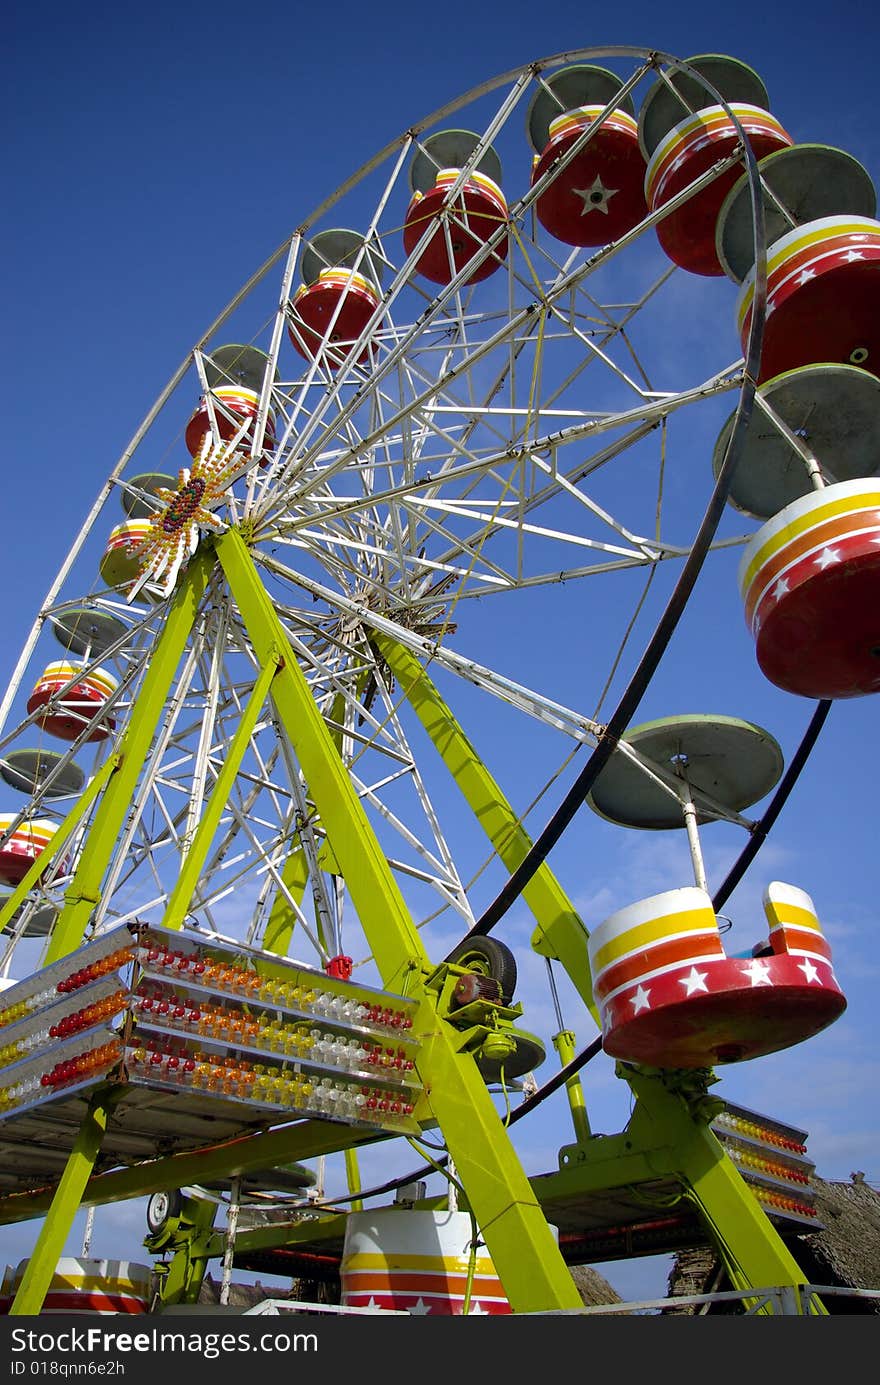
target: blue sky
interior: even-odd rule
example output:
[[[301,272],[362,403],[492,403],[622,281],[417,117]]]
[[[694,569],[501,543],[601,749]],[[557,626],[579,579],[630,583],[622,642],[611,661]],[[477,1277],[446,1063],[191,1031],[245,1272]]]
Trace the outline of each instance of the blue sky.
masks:
[[[6,666],[12,666],[49,581],[111,467],[163,385],[217,312],[306,214],[408,125],[481,81],[541,57],[589,46],[634,45],[684,57],[703,52],[728,53],[753,65],[767,84],[773,110],[798,143],[828,143],[850,151],[878,178],[880,142],[875,115],[877,19],[860,8],[839,24],[817,5],[778,5],[751,19],[734,7],[628,5],[615,20],[595,21],[582,4],[471,4],[458,18],[394,2],[370,12],[341,0],[327,22],[320,6],[263,5],[258,18],[229,3],[170,5],[161,0],[151,6],[14,5],[6,30],[7,206],[1,229],[6,327],[3,337],[6,433],[2,567],[7,594],[0,617]],[[877,702],[866,699],[836,705],[793,801],[727,911],[757,916],[764,882],[790,878],[812,894],[830,939],[849,1010],[825,1035],[788,1053],[724,1071],[723,1094],[810,1130],[810,1151],[823,1177],[846,1178],[856,1168],[880,1184],[876,1008]],[[733,712],[768,726],[790,755],[809,716],[809,706],[750,681],[747,706],[729,706],[726,665],[711,643],[713,627],[731,607],[714,568],[693,598],[694,623],[669,652],[639,719],[692,709]],[[608,844],[606,873],[583,883],[577,901],[587,919],[673,884],[686,859],[679,834],[629,836],[621,845],[592,820],[587,827]],[[138,1258],[144,1215],[140,1207],[99,1210],[94,1252]],[[517,1126],[516,1142],[530,1173],[547,1170],[568,1133],[557,1105],[538,1130]],[[690,283],[683,288],[683,314],[671,350],[691,350],[700,341],[701,313],[715,313],[719,286]],[[600,1127],[612,1131],[626,1120],[628,1096],[606,1066],[587,1088]],[[522,965],[531,996],[527,1027],[548,1035],[555,1026],[537,958]],[[662,1292],[665,1265],[609,1268],[625,1294]],[[709,871],[718,883],[741,842],[720,826],[704,834]],[[36,1227],[0,1230],[0,1264],[28,1253]],[[501,722],[480,727],[493,754],[506,755]],[[527,936],[526,915],[515,909],[506,923],[511,939]],[[749,656],[745,631],[731,632],[730,661]],[[497,658],[504,659],[504,632],[495,632]]]

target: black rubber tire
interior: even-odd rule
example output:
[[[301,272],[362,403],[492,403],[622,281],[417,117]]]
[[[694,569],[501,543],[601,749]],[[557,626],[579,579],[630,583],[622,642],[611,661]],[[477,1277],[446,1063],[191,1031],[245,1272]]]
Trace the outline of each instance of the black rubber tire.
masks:
[[[173,1189],[160,1194],[154,1194],[147,1203],[146,1214],[147,1225],[150,1233],[155,1234],[161,1231],[170,1219],[179,1215],[183,1204],[182,1192],[178,1189]],[[161,1203],[156,1201],[157,1197],[162,1199]]]
[[[452,950],[448,957],[448,961],[482,975],[491,977],[498,982],[503,1002],[508,1005],[513,997],[517,980],[517,969],[514,955],[506,945],[487,935],[477,935],[465,940]]]

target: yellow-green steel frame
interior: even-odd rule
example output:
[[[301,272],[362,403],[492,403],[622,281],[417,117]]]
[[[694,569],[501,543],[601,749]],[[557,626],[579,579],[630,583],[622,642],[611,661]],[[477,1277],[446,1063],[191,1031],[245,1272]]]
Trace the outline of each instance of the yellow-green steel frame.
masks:
[[[386,858],[372,830],[330,730],[321,715],[241,535],[231,529],[216,540],[216,552],[260,664],[280,650],[284,659],[272,686],[273,702],[296,754],[385,986],[422,1001],[413,1030],[423,1037],[417,1069],[453,1160],[465,1180],[475,1215],[514,1311],[581,1306],[580,1297],[472,1055],[458,1051],[455,1030],[437,1014],[436,997],[423,983],[433,969]]]
[[[299,762],[328,839],[369,942],[385,987],[405,994],[417,973],[430,965],[420,937],[336,747],[288,641],[284,628],[267,594],[243,538],[234,528],[216,539],[216,553],[261,667],[280,651],[282,662],[272,685],[272,700]]]
[[[690,1099],[686,1091],[677,1091],[665,1076],[631,1068],[624,1074],[638,1100],[630,1131],[646,1150],[664,1147],[670,1152],[668,1172],[677,1174],[702,1214],[735,1289],[769,1286],[802,1286],[805,1275],[709,1126],[700,1098]],[[818,1303],[805,1311],[824,1316],[827,1311]]]
[[[620,1070],[639,1099],[632,1127],[641,1131],[644,1151],[667,1150],[670,1159],[663,1171],[677,1175],[697,1205],[726,1263],[734,1287],[801,1284],[804,1276],[723,1148],[691,1104],[671,1089],[663,1075],[653,1075],[628,1065]],[[374,641],[479,823],[509,870],[515,869],[532,844],[514,811],[426,671],[411,652],[385,634],[375,634]],[[588,931],[549,868],[543,863],[522,892],[538,924],[531,943],[537,951],[560,960],[597,1023],[587,948]],[[578,1077],[567,1083],[576,1135],[588,1156],[590,1145],[589,1122]],[[574,1056],[573,1037],[565,1030],[554,1039],[563,1065]]]
[[[480,825],[508,870],[512,871],[524,860],[532,843],[515,812],[425,670],[411,652],[384,634],[376,634],[373,639]],[[538,924],[531,943],[536,952],[561,961],[598,1027],[598,1012],[594,1002],[587,948],[587,932],[574,906],[546,863],[542,863],[524,888],[523,897]]]
[[[67,1161],[19,1286],[9,1310],[10,1315],[37,1315],[42,1307],[70,1228],[73,1215],[79,1206],[100,1148],[113,1098],[105,1092],[93,1098]]]
[[[51,962],[79,947],[100,892],[100,884],[216,560],[242,615],[259,667],[254,690],[181,872],[165,921],[172,925],[184,918],[231,782],[266,695],[270,695],[308,783],[332,851],[368,939],[384,986],[420,1001],[415,1027],[423,1040],[418,1067],[430,1105],[515,1313],[581,1306],[581,1299],[472,1055],[460,1050],[456,1031],[438,1012],[438,993],[424,983],[434,970],[341,758],[338,739],[323,720],[241,533],[230,529],[195,556],[179,585],[122,742],[46,956]],[[622,1073],[638,1098],[632,1124],[632,1153],[640,1145],[654,1177],[659,1150],[668,1151],[668,1170],[679,1177],[703,1213],[736,1287],[802,1283],[802,1273],[694,1105],[670,1087],[664,1075],[626,1068]],[[82,1200],[110,1201],[185,1182],[193,1158],[204,1176],[205,1154],[156,1161],[153,1175],[138,1167],[89,1179],[108,1114],[98,1103],[85,1122],[54,1195],[12,1312],[38,1312],[75,1212]],[[480,823],[510,870],[521,861],[531,843],[517,817],[419,662],[398,643],[378,635],[376,643]],[[523,893],[538,922],[532,946],[561,962],[596,1019],[587,954],[587,930],[548,867],[542,865]],[[349,1158],[365,1137],[315,1125],[313,1140],[302,1127],[295,1138],[282,1131],[234,1142],[211,1159],[229,1173],[344,1148]],[[40,1199],[0,1199],[0,1220],[36,1215]],[[299,887],[301,870],[291,864],[301,852],[295,846],[290,859],[291,884]],[[581,1141],[590,1138],[585,1110],[577,1128]],[[278,950],[290,935],[283,924],[272,941]],[[589,1160],[577,1173],[589,1182]]]
[[[179,584],[119,753],[119,766],[99,805],[51,947],[50,960],[66,955],[80,944],[100,893],[101,881],[216,559],[239,609],[260,669],[257,688],[270,687],[275,709],[299,761],[386,988],[407,994],[420,1002],[415,1025],[423,1040],[418,1069],[433,1116],[443,1131],[452,1158],[467,1183],[468,1196],[514,1311],[578,1307],[581,1300],[473,1057],[459,1049],[457,1031],[437,1013],[438,995],[424,984],[434,971],[387,861],[350,780],[333,736],[326,726],[241,534],[230,529],[197,555]],[[45,1218],[27,1287],[27,1304],[42,1303],[55,1264],[46,1248],[64,1243],[99,1147],[91,1136],[89,1170],[83,1173],[85,1126]],[[184,864],[185,881],[175,893],[172,921],[185,906],[198,877],[195,862],[211,832],[210,821],[191,848],[192,870]],[[143,1191],[139,1170],[130,1170],[131,1196]],[[255,692],[248,711],[254,715],[261,697]],[[219,794],[208,805],[209,819],[216,812]]]
[[[249,698],[241,714],[238,726],[208,800],[204,807],[190,847],[184,858],[163,919],[163,926],[170,929],[181,928],[190,909],[194,892],[247,747],[273,680],[279,669],[282,656],[273,650],[260,670]]]
[[[99,903],[101,883],[115,842],[127,814],[161,714],[214,565],[212,553],[197,553],[170,603],[164,626],[150,660],[134,711],[115,757],[118,763],[99,804],[45,956],[46,965],[70,953],[81,944],[94,908]]]

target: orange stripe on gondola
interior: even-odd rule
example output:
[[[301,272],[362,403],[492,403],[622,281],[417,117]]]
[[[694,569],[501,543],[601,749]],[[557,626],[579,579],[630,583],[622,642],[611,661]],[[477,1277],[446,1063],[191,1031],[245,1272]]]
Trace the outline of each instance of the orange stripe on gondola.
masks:
[[[345,1275],[347,1294],[369,1292],[408,1292],[458,1296],[466,1292],[467,1274],[419,1273],[406,1269],[395,1271],[367,1270],[352,1270],[348,1268]],[[479,1288],[480,1297],[486,1295],[505,1297],[504,1287],[495,1275],[481,1275],[478,1271],[473,1278],[473,1285]]]
[[[621,986],[660,968],[689,960],[697,956],[704,957],[708,951],[723,957],[725,954],[716,930],[708,930],[704,933],[690,933],[686,936],[657,944],[608,967],[594,982],[594,994],[597,999],[604,997]]]
[[[769,299],[773,299],[794,278],[807,269],[817,270],[820,276],[837,268],[843,263],[839,258],[845,250],[859,250],[868,264],[875,259],[880,246],[880,238],[875,234],[869,241],[856,241],[854,236],[868,233],[847,231],[821,238],[815,235],[789,250],[786,257],[780,260],[773,271],[768,273],[767,291]],[[751,284],[738,303],[737,317],[741,338],[747,336],[751,322],[755,284]],[[785,292],[783,302],[790,295]]]
[[[830,962],[832,954],[830,946],[820,933],[798,928],[790,924],[778,924],[771,928],[770,933],[771,939],[776,935],[781,933],[785,940],[785,951],[792,953],[798,953],[802,952],[820,956]]]
[[[665,913],[658,917],[630,923],[598,945],[597,940],[603,936],[601,927],[591,938],[591,959],[594,978],[602,976],[607,968],[657,943],[668,940],[670,936],[686,934],[693,939],[717,937],[717,921],[711,908],[702,907]]]
[[[860,522],[859,516],[867,511],[853,513],[849,509],[843,514],[816,525],[786,543],[784,536],[780,538],[780,548],[759,567],[754,570],[745,600],[746,621],[751,624],[755,609],[764,591],[788,567],[797,560],[808,555],[813,548],[817,550],[853,534],[860,529],[877,528],[876,521],[873,526]],[[872,508],[876,511],[876,496]]]
[[[670,133],[656,151],[646,178],[646,198],[653,207],[664,200],[665,184],[673,173],[678,171],[680,164],[673,168],[679,157],[685,164],[694,153],[701,152],[708,144],[738,143],[739,135],[734,123],[721,107],[711,107],[695,114],[673,138],[674,131]],[[790,144],[791,138],[774,116],[758,107],[733,103],[732,109],[749,135],[772,135]],[[665,140],[672,141],[664,151]],[[723,157],[725,150],[720,150],[717,157]]]
[[[82,1292],[72,1291],[56,1291],[50,1290],[44,1300],[41,1313],[53,1312],[86,1311],[110,1313],[143,1314],[147,1312],[147,1305],[144,1300],[116,1294],[110,1294],[95,1290]]]

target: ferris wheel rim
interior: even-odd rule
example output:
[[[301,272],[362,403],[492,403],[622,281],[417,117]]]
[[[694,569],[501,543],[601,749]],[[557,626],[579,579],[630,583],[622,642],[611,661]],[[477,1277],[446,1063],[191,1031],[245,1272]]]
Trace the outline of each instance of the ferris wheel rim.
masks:
[[[477,96],[493,90],[528,72],[538,72],[556,67],[567,61],[602,56],[650,59],[650,65],[669,63],[686,70],[687,64],[655,50],[618,47],[580,49],[554,55],[525,67],[512,69],[476,87],[440,108],[420,124],[390,143],[322,203],[311,216],[298,227],[296,234],[300,236],[336,205],[345,193],[391,153],[398,149],[413,130],[426,128],[465,106]],[[760,282],[756,296],[756,310],[752,319],[750,343],[744,370],[728,387],[740,389],[740,405],[737,415],[738,423],[747,408],[756,358],[755,344],[759,338],[762,321]],[[144,433],[185,374],[190,362],[189,356],[154,405],[108,482],[105,491],[118,480]],[[290,243],[286,241],[249,280],[200,340],[195,352],[208,343],[249,291],[279,260]],[[738,434],[735,426],[730,448],[731,454],[736,450]],[[655,419],[661,415],[664,406],[662,402],[653,406]],[[716,499],[723,494],[716,486]],[[761,245],[760,236],[756,235],[756,244]],[[694,393],[699,393],[702,387],[697,386]]]

